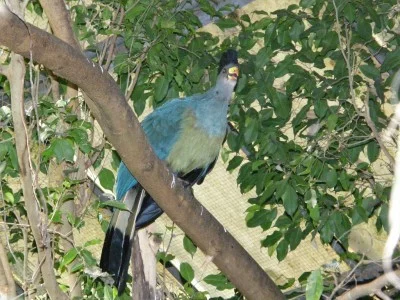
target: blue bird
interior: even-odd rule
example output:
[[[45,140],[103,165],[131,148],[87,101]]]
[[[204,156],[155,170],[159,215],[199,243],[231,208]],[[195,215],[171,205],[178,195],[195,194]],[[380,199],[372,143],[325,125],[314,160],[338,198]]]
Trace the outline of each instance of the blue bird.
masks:
[[[141,125],[151,145],[159,159],[164,160],[172,171],[189,186],[202,183],[205,177],[214,167],[227,132],[227,116],[228,106],[239,75],[237,53],[233,50],[227,50],[221,57],[216,85],[204,93],[180,99],[171,100],[155,110],[144,119]],[[116,191],[116,199],[126,204],[127,211],[116,210],[112,217],[106,235],[103,247],[100,265],[103,271],[107,272],[113,276],[115,285],[121,295],[125,288],[133,241],[135,231],[146,226],[151,223],[163,213],[161,209],[130,172],[122,161],[117,172]]]

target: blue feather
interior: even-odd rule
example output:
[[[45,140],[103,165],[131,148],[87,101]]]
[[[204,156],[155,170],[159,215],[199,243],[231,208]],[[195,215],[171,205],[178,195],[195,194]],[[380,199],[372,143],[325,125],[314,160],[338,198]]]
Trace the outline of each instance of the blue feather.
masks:
[[[141,124],[149,142],[158,158],[165,161],[173,146],[177,141],[181,131],[182,117],[184,113],[189,107],[188,97],[185,100],[177,99],[172,100],[154,111],[145,118]],[[136,178],[132,175],[123,162],[122,161],[117,172],[116,191],[116,199],[121,200],[128,190],[134,187],[137,183]]]

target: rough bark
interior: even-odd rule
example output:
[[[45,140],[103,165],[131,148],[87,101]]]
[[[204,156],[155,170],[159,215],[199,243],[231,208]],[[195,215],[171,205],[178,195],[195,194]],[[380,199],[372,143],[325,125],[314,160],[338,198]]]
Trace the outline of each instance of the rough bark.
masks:
[[[284,299],[283,295],[267,274],[232,236],[193,196],[189,190],[185,190],[181,182],[166,167],[164,163],[157,158],[149,145],[137,119],[126,102],[123,95],[114,81],[104,70],[86,58],[79,52],[55,37],[31,25],[24,23],[4,6],[0,6],[0,43],[20,54],[29,57],[30,50],[34,60],[52,70],[58,75],[78,85],[89,97],[92,101],[87,100],[87,104],[102,128],[106,136],[118,152],[128,168],[168,215],[197,245],[207,255],[213,257],[213,261],[219,268],[244,295],[248,299]]]
[[[132,261],[133,285],[132,298],[133,300],[152,299],[161,299],[157,294],[156,285],[156,266],[157,262],[156,260],[155,253],[151,247],[149,238],[148,238],[146,230],[142,229],[144,230],[139,230],[136,234],[132,256]]]
[[[12,299],[16,298],[16,287],[15,283],[10,266],[7,255],[7,253],[0,239],[0,299],[9,300],[7,299]]]

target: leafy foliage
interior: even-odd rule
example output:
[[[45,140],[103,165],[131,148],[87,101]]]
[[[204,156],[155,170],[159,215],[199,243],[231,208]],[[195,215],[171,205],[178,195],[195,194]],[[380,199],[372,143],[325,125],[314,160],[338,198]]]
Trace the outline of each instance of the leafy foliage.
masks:
[[[250,199],[246,218],[248,227],[260,226],[264,230],[271,228],[277,229],[261,241],[261,246],[269,248],[269,253],[277,252],[278,259],[283,261],[289,250],[293,250],[309,235],[319,235],[323,243],[330,243],[335,239],[347,248],[347,238],[352,226],[376,216],[376,227],[381,230],[390,189],[390,181],[376,173],[373,163],[385,161],[389,173],[391,168],[368,121],[380,132],[387,124],[387,118],[382,109],[389,100],[386,94],[395,71],[399,66],[396,59],[397,46],[400,41],[391,18],[391,10],[395,1],[374,2],[339,1],[331,2],[317,1],[304,1],[268,15],[261,15],[257,21],[246,23],[240,20],[241,30],[238,37],[231,38],[230,43],[240,49],[240,55],[244,60],[235,103],[231,108],[231,119],[240,134],[230,134],[227,141],[229,147],[224,155],[234,154],[228,165],[229,170],[240,166],[238,182],[243,193],[255,190],[257,197]],[[261,36],[264,43],[258,48],[249,47],[249,40],[258,40]],[[245,160],[238,159],[237,152],[243,148],[249,154]],[[276,207],[284,207],[284,215],[276,214]],[[385,40],[385,46],[379,45],[376,35]]]

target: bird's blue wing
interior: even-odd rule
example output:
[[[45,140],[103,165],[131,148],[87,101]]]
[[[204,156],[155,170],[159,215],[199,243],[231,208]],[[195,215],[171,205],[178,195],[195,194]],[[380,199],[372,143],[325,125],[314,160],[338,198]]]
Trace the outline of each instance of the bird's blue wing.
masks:
[[[159,159],[164,160],[166,159],[173,146],[178,139],[181,131],[181,123],[183,115],[188,108],[188,101],[178,99],[174,99],[154,111],[145,118],[141,124],[149,142]],[[119,200],[125,195],[127,191],[136,185],[137,181],[122,161],[117,172],[116,191],[116,199]]]

